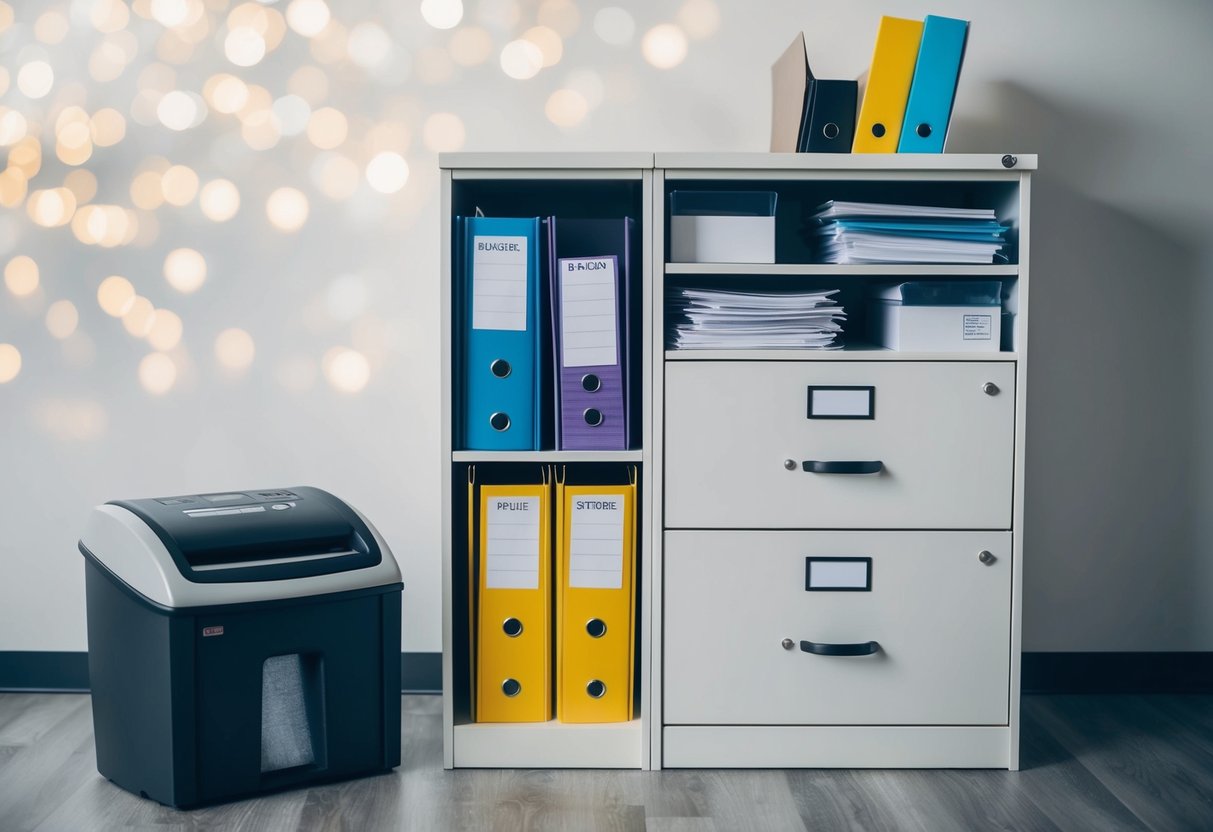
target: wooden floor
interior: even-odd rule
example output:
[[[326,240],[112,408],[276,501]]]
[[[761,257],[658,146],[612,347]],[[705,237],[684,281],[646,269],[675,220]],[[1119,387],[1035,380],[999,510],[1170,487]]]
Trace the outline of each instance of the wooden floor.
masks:
[[[683,771],[649,772],[555,771],[442,771],[440,699],[428,696],[403,697],[403,764],[392,774],[182,813],[123,792],[96,774],[88,696],[63,694],[1,694],[0,699],[0,830],[160,830],[363,830],[414,829],[727,831],[738,830],[965,830],[1213,830],[1213,696],[1119,696],[1029,697],[1024,700],[1023,771]]]

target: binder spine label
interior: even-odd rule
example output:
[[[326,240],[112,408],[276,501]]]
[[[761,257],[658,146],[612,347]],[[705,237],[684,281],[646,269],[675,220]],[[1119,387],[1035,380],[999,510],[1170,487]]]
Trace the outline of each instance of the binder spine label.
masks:
[[[478,236],[473,240],[473,275],[472,328],[477,329],[526,331],[528,323],[528,294],[527,289],[528,241],[525,236]]]
[[[577,367],[614,365],[618,364],[617,269],[616,257],[560,259],[561,278],[560,297],[562,329],[562,362],[564,367]]]
[[[540,500],[536,497],[524,498],[494,498],[488,501],[486,554],[487,558],[486,589],[535,589],[539,587],[540,571]]]
[[[572,588],[619,589],[623,586],[624,517],[623,496],[616,494],[599,495],[579,495],[572,500],[569,559],[570,565],[568,585]]]

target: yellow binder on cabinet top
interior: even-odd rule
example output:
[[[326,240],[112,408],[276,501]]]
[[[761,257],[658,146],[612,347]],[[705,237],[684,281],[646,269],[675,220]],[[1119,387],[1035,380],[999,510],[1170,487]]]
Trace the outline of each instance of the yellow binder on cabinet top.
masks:
[[[479,722],[538,722],[552,719],[551,542],[551,487],[546,468],[542,485],[480,485],[480,518],[476,611],[477,620],[475,654],[476,673],[475,720]]]
[[[635,629],[635,554],[636,490],[634,468],[630,485],[568,486],[557,480],[557,710],[560,721],[570,723],[626,722],[632,718]]]
[[[874,52],[856,124],[853,153],[893,153],[897,151],[907,101],[918,53],[924,24],[919,21],[886,16],[881,18]]]

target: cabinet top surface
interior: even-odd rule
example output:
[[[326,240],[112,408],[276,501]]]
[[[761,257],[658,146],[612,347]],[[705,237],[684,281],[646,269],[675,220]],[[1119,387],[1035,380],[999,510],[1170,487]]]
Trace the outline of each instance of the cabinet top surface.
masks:
[[[439,167],[443,169],[463,170],[468,169],[529,169],[542,170],[565,169],[649,169],[653,167],[654,154],[650,152],[528,152],[460,152],[439,154]]]
[[[460,152],[439,154],[439,167],[447,169],[647,169],[695,170],[876,171],[1031,171],[1037,168],[1037,154],[846,154],[735,152],[716,153],[642,152]],[[1004,155],[1014,156],[1014,162],[1009,168],[1004,162]]]

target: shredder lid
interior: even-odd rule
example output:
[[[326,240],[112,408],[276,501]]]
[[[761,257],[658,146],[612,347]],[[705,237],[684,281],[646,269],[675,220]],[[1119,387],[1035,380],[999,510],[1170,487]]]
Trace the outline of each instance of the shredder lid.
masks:
[[[79,545],[83,553],[152,602],[168,607],[222,604],[303,596],[399,583],[397,564],[380,535],[357,510],[327,492],[307,486],[281,489],[237,491],[113,501],[95,509]]]

